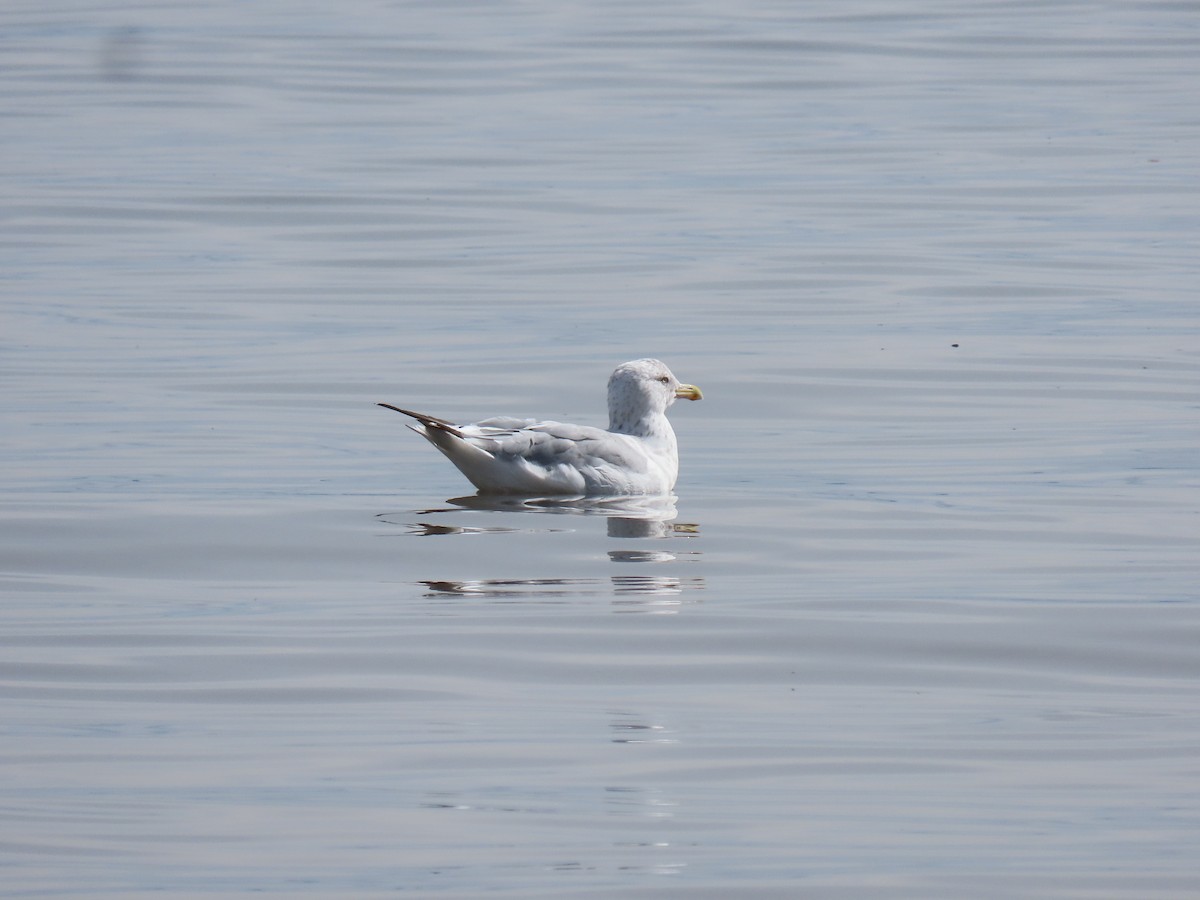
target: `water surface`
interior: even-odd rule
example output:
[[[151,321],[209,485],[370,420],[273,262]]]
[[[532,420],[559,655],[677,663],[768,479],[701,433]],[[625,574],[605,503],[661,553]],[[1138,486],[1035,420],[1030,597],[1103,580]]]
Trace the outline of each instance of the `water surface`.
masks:
[[[0,399],[0,851],[6,896],[464,896],[1180,897],[1196,893],[1200,484],[1197,275],[1200,28],[1186,4],[949,4],[902,4],[523,4],[175,5],[9,4],[0,16],[5,41]],[[707,398],[672,410],[684,461],[675,498],[633,505],[480,503],[445,460],[373,402],[381,399],[463,421],[501,413],[603,424],[603,382],[619,361],[659,356]]]

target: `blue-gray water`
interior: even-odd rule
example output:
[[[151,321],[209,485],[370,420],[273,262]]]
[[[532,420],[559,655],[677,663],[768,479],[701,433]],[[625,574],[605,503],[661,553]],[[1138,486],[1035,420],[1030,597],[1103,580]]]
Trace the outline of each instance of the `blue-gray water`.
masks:
[[[1185,897],[1200,891],[1200,152],[1200,12],[1187,3],[700,3],[17,3],[1,11],[0,234],[0,896],[25,897],[242,896]],[[473,504],[465,481],[378,399],[465,421],[501,412],[604,424],[603,382],[619,361],[657,355],[707,397],[672,409],[684,461],[674,503],[614,509]]]

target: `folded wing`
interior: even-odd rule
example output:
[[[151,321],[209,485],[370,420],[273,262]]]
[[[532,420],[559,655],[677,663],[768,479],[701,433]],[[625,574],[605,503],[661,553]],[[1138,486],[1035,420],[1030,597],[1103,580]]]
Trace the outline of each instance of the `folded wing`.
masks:
[[[469,425],[460,425],[432,416],[383,403],[378,404],[416,419],[419,424],[408,426],[435,445],[481,492],[535,494],[639,493],[648,489],[642,482],[651,468],[646,452],[634,438],[587,426],[497,416]]]

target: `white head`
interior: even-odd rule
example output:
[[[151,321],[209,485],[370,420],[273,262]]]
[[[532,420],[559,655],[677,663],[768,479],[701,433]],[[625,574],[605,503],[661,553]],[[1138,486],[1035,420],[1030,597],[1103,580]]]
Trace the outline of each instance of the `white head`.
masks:
[[[614,371],[608,382],[609,431],[646,437],[661,429],[660,418],[665,424],[665,410],[678,398],[697,400],[703,398],[700,389],[690,384],[681,384],[662,361],[647,358],[624,363]]]

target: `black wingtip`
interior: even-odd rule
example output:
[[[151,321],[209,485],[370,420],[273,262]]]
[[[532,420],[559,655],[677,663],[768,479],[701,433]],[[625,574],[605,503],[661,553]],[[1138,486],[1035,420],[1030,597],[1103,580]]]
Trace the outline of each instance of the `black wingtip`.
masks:
[[[462,438],[462,433],[456,424],[427,414],[409,410],[384,402],[380,402],[375,405],[397,412],[415,419],[427,427],[451,433]]]
[[[422,414],[401,408],[385,402],[379,402],[375,405],[418,419],[425,418]]]

